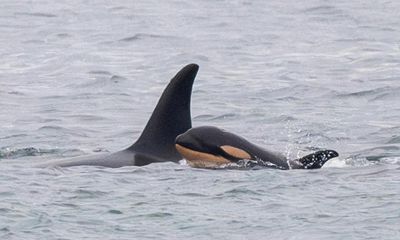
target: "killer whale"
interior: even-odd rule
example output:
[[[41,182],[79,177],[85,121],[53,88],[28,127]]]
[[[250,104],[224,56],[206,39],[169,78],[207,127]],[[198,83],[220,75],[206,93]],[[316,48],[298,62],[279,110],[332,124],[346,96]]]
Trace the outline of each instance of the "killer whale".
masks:
[[[269,151],[250,142],[239,136],[216,127],[208,126],[203,126],[190,129],[184,133],[177,136],[175,143],[178,151],[187,161],[190,166],[200,168],[214,168],[233,163],[239,163],[241,160],[245,167],[252,167],[257,166],[273,168],[285,170],[290,169],[313,169],[320,168],[330,159],[338,156],[337,152],[333,150],[321,150],[298,159],[290,160],[282,155]]]
[[[183,158],[177,151],[175,147],[175,137],[191,128],[191,119],[190,106],[192,89],[193,83],[199,68],[198,64],[189,64],[181,69],[170,81],[170,82],[163,92],[148,122],[137,141],[129,147],[123,150],[109,154],[98,154],[51,161],[37,165],[37,167],[67,167],[83,165],[90,165],[116,168],[126,166],[141,166],[156,162],[163,162],[168,161],[177,162]]]

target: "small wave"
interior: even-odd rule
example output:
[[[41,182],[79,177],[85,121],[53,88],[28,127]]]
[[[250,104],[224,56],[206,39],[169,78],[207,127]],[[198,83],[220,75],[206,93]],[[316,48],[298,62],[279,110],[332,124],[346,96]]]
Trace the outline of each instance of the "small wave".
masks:
[[[90,74],[101,75],[112,75],[110,72],[102,70],[95,70],[87,72]]]
[[[372,99],[370,100],[373,101],[386,100],[390,100],[399,99],[399,94],[400,88],[389,88],[387,89]]]
[[[58,16],[53,14],[47,13],[42,13],[38,12],[34,13],[22,12],[18,12],[16,13],[15,14],[15,15],[30,16],[34,17],[38,17],[53,18]]]
[[[60,38],[68,38],[72,36],[73,35],[71,35],[67,33],[59,33],[55,35]]]
[[[337,94],[336,96],[342,98],[365,98],[370,101],[384,100],[389,99],[394,99],[398,98],[398,93],[400,90],[400,88],[386,87],[382,87],[378,88],[367,90],[353,92],[341,94]]]
[[[275,117],[274,117],[270,119],[273,122],[282,122],[295,121],[298,119],[292,116],[286,115],[280,115]]]
[[[275,99],[279,101],[284,101],[288,102],[297,101],[299,100],[299,98],[294,96],[285,96],[280,98],[279,97]]]
[[[350,20],[357,23],[357,19],[348,14],[341,9],[336,7],[336,6],[327,5],[323,5],[321,6],[313,7],[304,9],[301,13],[305,14],[310,17],[311,20],[322,21],[327,21],[331,22],[335,20],[340,20],[344,18],[347,20]]]
[[[42,131],[42,130],[46,131],[51,130],[51,131],[56,130],[54,131],[67,130],[64,128],[59,126],[51,125],[48,125],[41,127],[37,130]]]
[[[215,117],[210,120],[220,120],[231,119],[237,117],[237,114],[231,113],[226,113],[228,114],[223,114]]]
[[[18,138],[29,136],[26,134],[12,134],[14,135],[3,136],[5,137],[0,137],[0,139],[5,140],[5,139]]]
[[[218,115],[204,114],[198,115],[193,118],[193,119],[198,120],[208,121],[213,120],[222,120],[235,118],[239,115],[232,113],[227,113],[225,114]]]
[[[383,89],[379,89],[380,88],[376,89],[368,90],[358,91],[344,94],[340,94],[337,96],[341,97],[345,97],[343,98],[350,97],[362,97],[374,95],[378,92],[379,92]]]
[[[110,193],[107,191],[92,190],[86,189],[77,189],[71,197],[70,195],[70,199],[88,199],[95,198],[103,196],[105,196]]]
[[[77,149],[62,149],[58,148],[52,149],[37,148],[33,147],[17,148],[12,148],[6,147],[8,148],[0,148],[0,159],[16,159],[26,157],[41,156],[52,155],[56,155],[56,157],[65,156],[71,157],[81,155],[84,153],[81,150]]]
[[[174,194],[177,196],[192,197],[208,197],[208,195],[200,193],[194,192],[185,192],[187,193]]]
[[[198,115],[193,118],[195,120],[209,120],[213,118],[214,116],[210,114],[201,114],[203,115]]]
[[[25,157],[30,156],[38,156],[48,154],[52,154],[57,153],[57,150],[53,149],[41,149],[32,147],[28,147],[26,148],[14,149],[8,148],[4,148],[0,149],[0,159],[4,158],[5,159],[13,159]]]
[[[381,159],[382,162],[390,164],[395,164],[400,165],[400,156],[395,156],[397,157],[386,157]]]
[[[132,36],[120,39],[119,41],[126,42],[130,42],[140,40],[146,39],[163,38],[172,38],[171,36],[163,35],[151,34],[143,33],[139,33]]]
[[[324,14],[336,12],[338,10],[335,7],[327,5],[322,5],[324,6],[313,7],[305,9],[303,12],[310,13],[324,13]]]
[[[396,135],[395,135],[391,137],[390,140],[387,141],[387,144],[393,144],[400,143],[400,136]]]
[[[374,148],[367,150],[367,152],[366,159],[370,161],[378,161],[385,158],[390,157],[391,157],[395,154],[400,152],[400,147],[392,145],[387,145],[389,146],[382,146]]]
[[[112,82],[117,83],[121,81],[126,80],[126,78],[118,75],[112,75],[110,79]]]
[[[45,100],[61,99],[67,97],[64,95],[48,95],[40,97],[40,99]]]
[[[351,155],[346,159],[346,163],[352,166],[367,166],[373,164],[384,162],[388,159],[394,159],[399,158],[400,151],[400,147],[398,146],[392,145],[388,145],[386,146],[382,146],[366,149],[355,153]]]
[[[259,193],[261,192],[254,191],[245,187],[235,187],[235,188],[228,190],[222,193],[215,195],[219,197],[223,196],[226,197],[226,195],[233,196],[244,195],[248,196],[249,195],[263,195]]]
[[[79,121],[101,121],[106,119],[105,117],[93,115],[85,114],[71,114],[73,115],[68,115],[68,117],[74,118],[78,120]]]
[[[87,134],[83,131],[70,129],[55,125],[46,125],[39,128],[38,131],[41,132],[48,134],[56,133],[59,134],[61,133],[73,136],[87,137]],[[81,115],[81,117],[84,116],[90,119],[89,115]],[[81,119],[82,121],[82,118]]]
[[[108,211],[108,213],[113,214],[123,214],[123,212],[119,210],[113,209],[112,209]]]
[[[153,218],[164,218],[174,216],[174,214],[167,212],[155,212],[153,213],[152,213],[136,215],[136,217]]]
[[[27,94],[24,93],[19,91],[9,91],[8,94],[13,95],[23,96]]]

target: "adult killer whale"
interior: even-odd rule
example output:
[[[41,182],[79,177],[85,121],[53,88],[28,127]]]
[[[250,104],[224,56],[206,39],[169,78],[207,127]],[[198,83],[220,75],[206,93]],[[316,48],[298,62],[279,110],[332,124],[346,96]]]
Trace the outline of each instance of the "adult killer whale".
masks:
[[[180,134],[191,128],[191,123],[190,102],[193,83],[199,68],[197,64],[189,64],[182,69],[173,77],[160,98],[146,126],[137,141],[132,145],[124,150],[109,154],[98,154],[59,160],[38,165],[37,167],[66,167],[84,165],[91,165],[115,168],[134,165],[141,166],[156,162],[163,162],[168,161],[177,162],[182,158],[175,148],[175,138]]]
[[[190,166],[201,168],[214,168],[233,163],[246,163],[242,166],[249,167],[260,166],[285,170],[290,169],[313,169],[320,168],[330,159],[339,155],[335,150],[324,150],[316,152],[295,160],[289,160],[283,156],[269,151],[254,144],[239,136],[216,127],[208,126],[203,126],[190,129],[176,138],[176,148],[187,161]]]

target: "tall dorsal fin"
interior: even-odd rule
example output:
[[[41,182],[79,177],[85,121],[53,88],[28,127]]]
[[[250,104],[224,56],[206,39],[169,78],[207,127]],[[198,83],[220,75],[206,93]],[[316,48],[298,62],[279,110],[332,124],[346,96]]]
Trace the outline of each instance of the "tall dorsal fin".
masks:
[[[177,161],[182,158],[175,148],[175,137],[191,128],[191,123],[190,102],[193,83],[199,68],[199,66],[195,64],[189,64],[182,69],[173,77],[160,98],[147,124],[139,138],[128,150],[132,150],[149,153],[166,160],[173,161]]]

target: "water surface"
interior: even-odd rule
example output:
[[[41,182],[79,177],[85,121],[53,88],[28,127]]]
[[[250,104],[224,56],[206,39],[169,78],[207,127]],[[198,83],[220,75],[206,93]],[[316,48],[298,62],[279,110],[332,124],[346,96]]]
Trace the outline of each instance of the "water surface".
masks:
[[[304,2],[282,1],[131,1],[6,1],[2,2],[0,15],[0,239],[300,239],[397,239],[400,234],[399,188],[400,176],[400,94],[400,33],[397,1],[310,1]],[[139,135],[169,79],[184,65],[193,62],[199,64],[200,70],[194,85],[192,100],[193,126],[212,125],[224,128],[267,148],[294,158],[322,148],[336,149],[341,157],[327,163],[326,167],[315,171],[295,171],[260,170],[254,171],[193,169],[184,164],[165,163],[115,169],[82,166],[65,169],[35,169],[31,165],[51,159],[119,150],[130,145]]]

